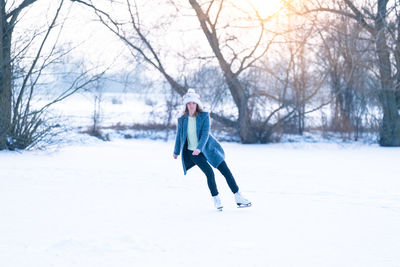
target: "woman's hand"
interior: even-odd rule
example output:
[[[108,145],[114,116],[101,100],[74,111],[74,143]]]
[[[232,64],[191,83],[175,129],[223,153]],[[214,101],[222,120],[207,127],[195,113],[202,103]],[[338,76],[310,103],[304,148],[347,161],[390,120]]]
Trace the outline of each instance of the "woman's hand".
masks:
[[[177,159],[178,157],[178,155],[173,154],[174,159]]]
[[[200,149],[195,149],[192,154],[193,155],[197,156],[198,155],[202,152],[201,151]]]

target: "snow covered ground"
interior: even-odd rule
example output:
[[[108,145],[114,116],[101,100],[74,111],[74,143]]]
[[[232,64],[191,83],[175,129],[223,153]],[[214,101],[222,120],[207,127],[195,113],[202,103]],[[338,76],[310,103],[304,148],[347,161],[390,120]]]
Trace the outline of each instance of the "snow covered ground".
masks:
[[[226,159],[244,195],[254,203],[252,208],[236,209],[233,197],[222,176],[216,172],[216,177],[224,207],[223,213],[215,211],[203,174],[197,169],[190,170],[187,176],[183,175],[180,159],[172,159],[172,142],[144,140],[114,140],[110,142],[93,141],[87,144],[65,146],[53,151],[0,152],[0,265],[8,267],[65,267],[70,266],[91,267],[174,266],[319,266],[400,266],[400,148],[383,148],[373,145],[303,144],[246,145],[222,143],[227,155]]]
[[[103,126],[107,126],[114,125],[118,123],[126,124],[141,123],[148,123],[150,121],[150,116],[158,112],[157,108],[163,104],[164,104],[163,100],[160,96],[161,101],[147,101],[151,103],[146,103],[146,96],[141,96],[140,94],[130,93],[103,93],[101,96],[102,100],[100,104],[100,124]],[[52,106],[53,112],[58,116],[63,117],[68,126],[73,127],[88,126],[93,125],[93,115],[95,107],[95,101],[94,103],[95,94],[85,92],[85,93],[74,94],[62,102],[59,102]],[[46,104],[49,100],[45,99],[37,104],[39,106]],[[165,107],[163,107],[163,111],[165,114]]]

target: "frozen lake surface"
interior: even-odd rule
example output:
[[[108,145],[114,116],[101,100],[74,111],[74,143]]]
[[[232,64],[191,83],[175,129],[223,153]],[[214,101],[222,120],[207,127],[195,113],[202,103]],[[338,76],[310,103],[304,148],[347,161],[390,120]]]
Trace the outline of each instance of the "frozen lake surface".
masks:
[[[253,202],[253,207],[237,210],[232,195],[221,174],[216,170],[217,183],[224,206],[224,212],[216,212],[204,176],[196,167],[183,176],[181,162],[172,158],[173,143],[147,140],[115,140],[111,142],[94,141],[88,144],[75,144],[62,147],[55,151],[0,152],[0,261],[2,266],[24,267],[43,266],[119,267],[144,266],[341,266],[400,266],[400,179],[400,148],[383,148],[373,145],[305,144],[244,145],[232,143],[222,143],[227,156],[226,160],[234,175],[243,194]]]

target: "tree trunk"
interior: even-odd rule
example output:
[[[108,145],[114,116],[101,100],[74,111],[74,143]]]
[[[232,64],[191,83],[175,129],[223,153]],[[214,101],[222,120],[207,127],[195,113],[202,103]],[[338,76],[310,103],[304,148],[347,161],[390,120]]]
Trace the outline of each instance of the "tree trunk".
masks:
[[[5,5],[4,1],[0,1],[0,32],[1,36],[0,41],[0,150],[3,150],[7,148],[7,139],[8,133],[11,127],[11,118],[12,100],[11,95],[12,91],[11,84],[11,78],[12,74],[11,67],[11,60],[10,56],[11,46],[11,34],[12,30],[9,26],[6,17]]]
[[[380,98],[383,111],[383,119],[380,134],[380,140],[379,142],[381,146],[400,146],[400,118],[396,101],[396,93],[395,86],[392,75],[390,56],[390,49],[387,44],[385,26],[386,28],[385,21],[387,13],[387,6],[388,0],[378,0],[378,13],[375,22],[377,35],[376,38],[376,47],[377,51],[381,86],[381,91]]]
[[[380,138],[379,142],[381,146],[400,146],[400,117],[397,110],[396,105],[396,98],[394,92],[382,92],[383,104],[383,118],[380,133]]]
[[[242,143],[256,143],[258,140],[257,136],[251,125],[251,115],[248,106],[248,97],[245,93],[244,89],[237,76],[233,72],[230,66],[224,57],[220,48],[216,30],[216,25],[211,23],[207,14],[206,15],[196,0],[188,0],[195,11],[203,31],[218,61],[231,94],[238,109],[238,123],[240,139]]]

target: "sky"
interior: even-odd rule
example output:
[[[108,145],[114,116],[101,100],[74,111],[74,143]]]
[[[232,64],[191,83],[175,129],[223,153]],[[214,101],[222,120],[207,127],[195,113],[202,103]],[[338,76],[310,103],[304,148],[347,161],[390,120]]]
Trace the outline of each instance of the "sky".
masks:
[[[137,1],[140,18],[146,37],[150,39],[155,49],[160,52],[162,59],[170,72],[178,74],[187,69],[197,69],[199,62],[191,60],[191,58],[212,56],[212,52],[204,35],[200,30],[199,23],[192,8],[186,0],[176,1],[176,6],[170,4],[170,1],[159,0],[155,1]],[[112,69],[119,71],[129,68],[133,57],[122,42],[99,22],[97,17],[90,9],[79,4],[66,1],[62,11],[62,18],[66,18],[60,39],[60,43],[69,43],[73,46],[78,46],[71,56],[77,60],[84,59],[94,65],[113,65]],[[55,1],[47,0],[39,0],[28,8],[23,15],[17,31],[22,35],[26,35],[26,29],[39,28],[41,26],[46,26],[51,20],[57,6]],[[263,1],[259,0],[249,0],[241,1],[234,0],[228,5],[249,11],[253,5],[263,16],[267,16],[279,9],[282,4],[280,0]],[[126,14],[126,7],[122,8],[115,4],[110,6],[108,1],[95,1],[96,5],[105,10],[112,10],[113,16],[119,20],[123,21]],[[179,9],[179,16],[174,16],[176,9]],[[245,42],[250,36],[239,41]],[[132,30],[126,31],[129,35]]]

